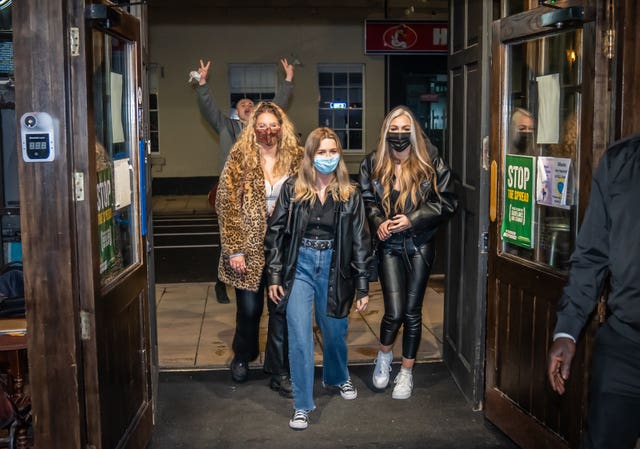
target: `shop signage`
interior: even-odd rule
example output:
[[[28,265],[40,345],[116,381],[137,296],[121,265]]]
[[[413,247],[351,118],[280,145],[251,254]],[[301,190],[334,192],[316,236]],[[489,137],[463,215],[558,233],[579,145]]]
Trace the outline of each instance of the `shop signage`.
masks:
[[[431,54],[448,53],[448,22],[409,21],[365,20],[365,54],[375,53],[386,54],[408,54],[412,53]]]
[[[116,255],[115,252],[114,240],[115,231],[113,213],[113,206],[114,198],[112,188],[113,184],[111,171],[109,167],[97,171],[98,185],[97,183],[98,203],[98,238],[99,248],[100,270],[101,274],[109,270],[114,264]]]
[[[535,208],[534,185],[536,178],[535,172],[536,166],[535,156],[507,155],[505,167],[504,186],[505,196],[503,218],[501,233],[503,240],[512,244],[531,249],[534,245],[534,235],[533,231]]]

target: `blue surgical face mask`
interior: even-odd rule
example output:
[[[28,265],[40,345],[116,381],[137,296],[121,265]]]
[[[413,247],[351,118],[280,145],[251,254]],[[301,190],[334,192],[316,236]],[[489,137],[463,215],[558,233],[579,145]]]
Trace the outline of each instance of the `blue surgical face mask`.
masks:
[[[340,155],[336,154],[337,155],[327,157],[325,156],[314,156],[314,167],[321,173],[326,175],[331,173],[336,170],[340,160]]]

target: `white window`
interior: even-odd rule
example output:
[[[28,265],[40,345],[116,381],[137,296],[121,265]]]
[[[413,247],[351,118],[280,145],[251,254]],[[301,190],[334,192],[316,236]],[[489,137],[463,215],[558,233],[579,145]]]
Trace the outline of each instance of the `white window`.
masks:
[[[249,98],[256,102],[263,100],[272,100],[275,96],[277,85],[277,73],[275,64],[229,64],[230,103],[232,110],[232,114],[236,115],[235,106],[237,101],[243,98]]]
[[[362,151],[364,147],[363,127],[363,78],[364,64],[318,64],[318,78],[320,97],[318,113],[319,126],[326,126],[332,128],[341,139],[344,150]]]

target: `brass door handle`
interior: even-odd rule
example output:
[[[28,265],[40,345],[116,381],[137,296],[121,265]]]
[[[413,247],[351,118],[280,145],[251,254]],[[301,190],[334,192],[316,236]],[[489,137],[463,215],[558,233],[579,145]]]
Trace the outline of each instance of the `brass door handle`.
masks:
[[[489,205],[490,221],[495,223],[497,216],[497,181],[498,177],[497,168],[497,164],[495,160],[492,160],[490,168],[490,201]]]

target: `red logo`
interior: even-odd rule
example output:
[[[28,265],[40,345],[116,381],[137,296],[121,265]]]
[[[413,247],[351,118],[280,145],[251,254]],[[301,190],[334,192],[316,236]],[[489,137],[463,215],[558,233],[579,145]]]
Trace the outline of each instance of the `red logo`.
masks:
[[[391,27],[384,32],[383,37],[384,46],[399,50],[409,49],[415,45],[418,39],[417,33],[410,27],[405,24],[395,26]]]

